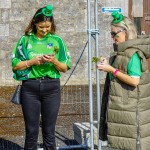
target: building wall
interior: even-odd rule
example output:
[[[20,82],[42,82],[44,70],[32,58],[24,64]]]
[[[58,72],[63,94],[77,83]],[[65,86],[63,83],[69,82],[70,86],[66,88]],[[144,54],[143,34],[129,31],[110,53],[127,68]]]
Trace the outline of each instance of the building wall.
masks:
[[[37,9],[46,5],[47,4],[52,4],[54,7],[54,16],[57,28],[57,32],[64,40],[68,46],[71,55],[72,61],[72,69],[66,73],[62,74],[61,83],[64,84],[67,79],[76,65],[76,64],[87,41],[87,0],[50,0],[52,1],[45,0],[39,1],[41,0],[0,0],[0,65],[0,86],[8,86],[16,84],[16,81],[14,81],[11,66],[11,53],[15,44],[19,38],[23,35],[23,31],[28,24]],[[101,13],[101,7],[122,7],[123,13],[128,16],[128,2],[125,0],[109,0],[108,2],[105,0],[98,0],[98,8],[99,28],[100,32],[99,37],[99,47],[100,55],[107,57],[109,57],[109,54],[112,50],[112,41],[109,34],[110,28],[109,23],[110,25],[111,18],[110,14]],[[68,84],[88,84],[88,63],[87,59],[88,55],[87,46],[79,63],[69,81]],[[94,20],[94,16],[93,12],[94,12],[93,6],[94,4],[94,0],[91,3],[91,7],[92,23]],[[101,80],[105,79],[105,75],[103,72],[101,75]],[[94,39],[93,42],[93,52],[92,56],[94,56]],[[94,27],[93,22],[92,24],[92,29]],[[94,75],[94,68],[93,70],[93,77]],[[93,64],[93,69],[95,66]]]

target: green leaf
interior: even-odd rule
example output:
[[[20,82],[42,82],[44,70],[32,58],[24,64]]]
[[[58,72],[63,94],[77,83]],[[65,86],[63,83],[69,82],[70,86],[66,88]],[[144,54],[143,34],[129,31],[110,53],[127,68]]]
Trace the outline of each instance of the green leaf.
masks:
[[[57,46],[54,46],[54,52],[56,55],[59,51],[59,50]]]
[[[95,62],[96,63],[100,61],[102,56],[98,57],[94,57],[92,58],[92,62]]]

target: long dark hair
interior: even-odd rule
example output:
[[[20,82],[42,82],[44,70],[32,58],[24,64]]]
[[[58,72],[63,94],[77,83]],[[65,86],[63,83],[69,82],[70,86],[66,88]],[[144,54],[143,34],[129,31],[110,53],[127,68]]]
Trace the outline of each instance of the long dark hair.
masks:
[[[46,21],[50,21],[52,23],[50,32],[51,34],[55,34],[56,28],[56,26],[54,22],[54,18],[52,14],[52,16],[46,16],[42,13],[40,13],[42,10],[44,8],[46,7],[44,7],[39,9],[38,9],[35,14],[31,20],[29,24],[25,30],[24,32],[26,36],[27,35],[28,35],[29,32],[33,32],[35,35],[37,31],[35,23],[36,24],[40,22]],[[35,15],[39,13],[41,14],[37,15],[37,16]]]

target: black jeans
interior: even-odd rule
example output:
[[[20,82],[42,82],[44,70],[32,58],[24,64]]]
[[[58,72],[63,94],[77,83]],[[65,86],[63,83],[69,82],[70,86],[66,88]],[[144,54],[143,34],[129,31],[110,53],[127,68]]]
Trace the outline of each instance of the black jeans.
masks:
[[[43,150],[56,150],[55,135],[55,126],[59,109],[60,105],[60,80],[58,79],[46,79],[42,80],[31,80],[23,81],[21,98],[22,96],[22,109],[24,117],[26,134],[25,145],[24,149],[27,150],[37,150],[37,144],[39,129],[40,115],[41,113],[42,125],[43,146]]]

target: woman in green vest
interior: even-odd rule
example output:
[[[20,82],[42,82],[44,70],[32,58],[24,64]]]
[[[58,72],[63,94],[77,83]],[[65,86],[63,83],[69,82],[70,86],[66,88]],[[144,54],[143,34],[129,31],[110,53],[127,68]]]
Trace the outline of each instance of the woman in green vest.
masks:
[[[55,34],[55,26],[53,14],[53,8],[50,4],[45,7],[41,8],[37,10],[28,26],[25,30],[25,35],[20,38],[16,45],[13,51],[12,63],[12,67],[14,72],[14,79],[22,81],[21,97],[22,109],[24,117],[26,134],[24,150],[37,150],[37,143],[39,130],[40,114],[41,116],[42,127],[43,145],[43,150],[56,150],[55,135],[55,126],[58,113],[60,105],[60,72],[66,72],[70,67],[70,56],[67,47],[63,41],[59,36]]]
[[[137,33],[136,28],[130,19],[117,12],[112,13],[113,20],[111,23],[111,36],[114,41],[114,51],[110,57],[109,64],[105,58],[101,58],[101,60],[97,67],[100,71],[104,71],[108,73],[107,74],[102,99],[101,117],[100,120],[100,140],[104,141],[108,141],[108,146],[124,150],[150,150],[150,116],[149,118],[150,110],[150,91],[149,93],[150,85],[150,74],[148,70],[148,65],[146,59],[150,57],[150,36],[138,36]]]

